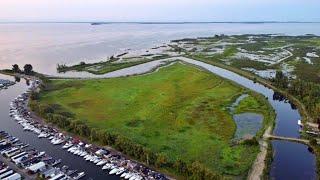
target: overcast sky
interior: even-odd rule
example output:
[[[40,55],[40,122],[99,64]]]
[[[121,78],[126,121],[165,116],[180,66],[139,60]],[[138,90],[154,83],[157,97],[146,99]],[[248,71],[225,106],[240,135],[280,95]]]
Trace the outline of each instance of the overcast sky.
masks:
[[[320,0],[0,0],[0,21],[92,21],[320,21]]]

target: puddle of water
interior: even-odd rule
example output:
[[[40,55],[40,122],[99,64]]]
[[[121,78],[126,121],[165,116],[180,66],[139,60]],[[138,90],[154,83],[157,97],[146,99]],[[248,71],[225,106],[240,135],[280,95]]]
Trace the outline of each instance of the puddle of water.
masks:
[[[233,116],[233,118],[237,126],[237,129],[234,138],[237,139],[241,139],[247,136],[255,136],[256,134],[260,129],[262,127],[263,117],[262,115],[254,113],[243,113],[241,114],[237,114]]]

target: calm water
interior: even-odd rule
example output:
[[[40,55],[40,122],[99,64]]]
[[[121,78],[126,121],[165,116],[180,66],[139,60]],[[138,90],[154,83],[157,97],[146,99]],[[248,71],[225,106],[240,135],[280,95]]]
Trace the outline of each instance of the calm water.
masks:
[[[315,173],[316,169],[316,163],[315,158],[313,154],[309,152],[308,147],[304,145],[292,142],[281,141],[275,140],[277,141],[271,141],[274,149],[275,157],[271,171],[271,179],[277,179],[282,180],[286,179],[291,180],[307,180],[316,179]],[[293,154],[295,156],[293,159]],[[281,167],[281,170],[278,168]]]
[[[261,127],[262,127],[263,117],[261,114],[251,113],[243,113],[241,114],[237,114],[233,116],[233,120],[234,120],[237,126],[236,132],[234,138],[239,139],[244,138],[249,135],[249,137],[251,137],[255,136]]]
[[[53,75],[56,74],[56,63],[76,63],[82,61],[99,61],[108,56],[126,49],[137,49],[148,48],[168,42],[169,40],[188,37],[211,36],[215,34],[241,34],[282,33],[292,35],[297,35],[311,33],[320,35],[320,24],[285,24],[280,23],[274,24],[270,24],[266,23],[262,24],[229,24],[225,23],[209,24],[108,24],[96,26],[91,26],[90,24],[70,23],[61,23],[59,24],[0,24],[0,69],[6,68],[10,68],[13,63],[17,63],[22,66],[27,63],[32,63],[37,71]]]

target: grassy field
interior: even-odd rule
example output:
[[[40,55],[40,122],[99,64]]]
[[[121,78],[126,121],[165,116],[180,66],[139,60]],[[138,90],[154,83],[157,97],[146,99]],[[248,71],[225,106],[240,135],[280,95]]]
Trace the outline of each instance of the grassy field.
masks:
[[[236,126],[227,108],[240,95],[248,91],[243,88],[210,73],[188,65],[177,63],[151,74],[119,78],[95,80],[57,80],[52,82],[50,90],[41,93],[40,103],[59,104],[66,110],[74,113],[77,119],[83,120],[91,127],[119,133],[140,144],[156,152],[161,152],[165,154],[173,161],[179,158],[189,162],[198,161],[215,172],[225,175],[244,176],[250,168],[259,150],[259,145],[231,144],[235,132]],[[268,113],[269,108],[264,108],[266,101],[261,101],[261,96],[250,96],[250,103],[241,103],[240,111],[259,112],[264,115]]]

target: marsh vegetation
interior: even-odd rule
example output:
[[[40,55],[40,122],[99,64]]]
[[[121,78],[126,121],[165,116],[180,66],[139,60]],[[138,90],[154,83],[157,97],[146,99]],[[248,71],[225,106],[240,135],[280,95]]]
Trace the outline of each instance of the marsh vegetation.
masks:
[[[179,63],[175,63],[156,72],[140,76],[136,76],[96,80],[60,80],[52,81],[31,103],[32,108],[49,121],[67,128],[73,132],[111,146],[138,160],[172,174],[183,177],[205,178],[220,177],[245,177],[259,151],[259,144],[246,141],[234,141],[234,136],[236,132],[236,125],[228,109],[237,97],[244,93],[250,93],[249,97],[239,104],[236,109],[236,113],[245,112],[255,112],[264,116],[263,128],[259,130],[256,136],[259,137],[267,124],[273,121],[274,115],[268,102],[258,94],[253,93],[234,83],[207,72],[191,66]]]

